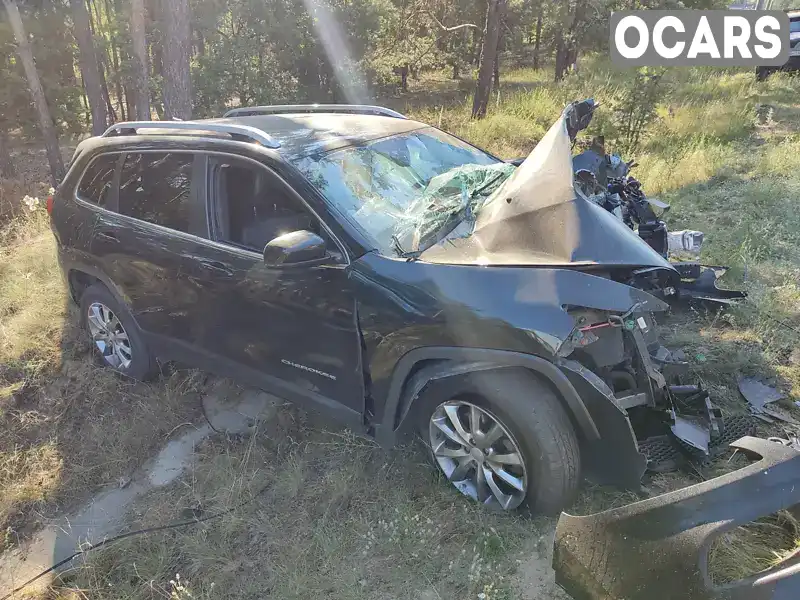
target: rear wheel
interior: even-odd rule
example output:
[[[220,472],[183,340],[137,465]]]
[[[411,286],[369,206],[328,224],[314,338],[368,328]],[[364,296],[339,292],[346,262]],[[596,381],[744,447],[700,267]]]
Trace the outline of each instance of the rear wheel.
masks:
[[[526,509],[547,514],[557,513],[574,501],[580,482],[580,456],[578,440],[573,427],[561,403],[552,390],[538,378],[526,373],[500,370],[471,376],[464,392],[425,411],[427,417],[420,427],[423,437],[428,443],[435,463],[451,483],[463,494],[489,507],[503,510]]]
[[[126,307],[117,301],[103,284],[93,284],[81,295],[81,323],[91,339],[93,349],[104,365],[109,367],[122,374],[137,379],[146,380],[155,374],[157,365],[142,337],[132,317]]]

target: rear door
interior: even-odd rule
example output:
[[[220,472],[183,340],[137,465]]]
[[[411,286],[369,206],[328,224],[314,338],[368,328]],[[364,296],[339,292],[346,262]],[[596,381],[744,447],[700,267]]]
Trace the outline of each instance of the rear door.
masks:
[[[203,290],[199,300],[202,313],[194,343],[208,353],[241,366],[244,372],[257,373],[261,387],[288,398],[302,398],[345,421],[360,422],[364,408],[364,380],[361,365],[361,348],[355,301],[349,276],[349,262],[343,248],[299,196],[272,171],[258,162],[229,156],[213,155],[209,159],[207,185],[209,211],[214,241],[203,253],[204,259],[189,265],[191,276]],[[271,268],[263,262],[263,249],[267,242],[282,234],[298,230],[311,230],[327,240],[331,260],[324,264]]]
[[[191,343],[192,309],[198,302],[198,290],[182,269],[183,257],[197,255],[202,249],[202,240],[208,238],[208,227],[203,200],[196,192],[197,184],[202,178],[204,156],[183,152],[147,152],[127,152],[122,159],[118,191],[112,195],[104,210],[98,211],[93,230],[91,252],[101,264],[101,270],[109,276],[122,293],[139,326],[158,341],[163,338]]]

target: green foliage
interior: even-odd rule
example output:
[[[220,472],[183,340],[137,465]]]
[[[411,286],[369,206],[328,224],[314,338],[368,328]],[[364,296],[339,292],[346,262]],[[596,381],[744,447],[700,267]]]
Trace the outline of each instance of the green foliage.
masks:
[[[373,102],[373,98],[395,93],[407,79],[416,79],[426,72],[447,70],[449,78],[465,78],[464,87],[469,87],[480,57],[487,0],[191,0],[193,116],[215,117],[231,106],[296,102]],[[608,43],[608,20],[613,10],[636,8],[711,8],[725,4],[720,0],[509,0],[501,29],[500,49],[506,66],[526,67],[551,63],[558,53],[560,73],[567,72],[578,55],[605,51]],[[86,131],[89,125],[88,100],[84,97],[69,2],[62,0],[55,2],[20,2],[46,95],[59,129],[71,133]],[[110,120],[131,119],[135,85],[129,7],[125,0],[86,0]],[[30,136],[36,135],[37,123],[11,32],[0,14],[0,126]],[[613,132],[632,149],[655,113],[646,109],[648,96],[659,86],[651,76],[618,91],[613,101],[625,123],[624,131]],[[163,0],[145,0],[151,100],[157,115],[163,116],[163,13],[171,4]],[[565,101],[581,76],[563,86]],[[529,137],[543,125],[537,123],[516,137]]]
[[[64,132],[77,133],[85,128],[84,110],[81,104],[81,84],[76,74],[76,61],[74,41],[70,30],[64,26],[67,9],[65,4],[44,2],[25,5],[20,7],[31,42],[41,81],[56,125]],[[38,136],[38,123],[22,66],[16,53],[16,43],[10,27],[5,18],[5,12],[1,11],[0,26],[0,126],[9,129],[18,129],[26,137]]]
[[[614,137],[618,151],[628,155],[635,153],[639,148],[640,141],[647,128],[657,117],[657,103],[664,92],[663,77],[666,71],[662,68],[658,69],[644,67],[638,70],[633,78],[627,79],[618,90],[617,97],[612,105],[614,112],[614,119],[618,126]]]

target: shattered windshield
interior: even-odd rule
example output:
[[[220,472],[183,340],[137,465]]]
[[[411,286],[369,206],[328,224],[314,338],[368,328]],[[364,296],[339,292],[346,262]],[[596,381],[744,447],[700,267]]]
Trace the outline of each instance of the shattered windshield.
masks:
[[[425,128],[411,132],[380,139],[364,145],[300,159],[294,164],[343,216],[370,238],[382,254],[401,255],[423,249],[460,227],[468,234],[474,224],[475,214],[489,195],[513,172],[515,168],[456,138],[433,128]]]

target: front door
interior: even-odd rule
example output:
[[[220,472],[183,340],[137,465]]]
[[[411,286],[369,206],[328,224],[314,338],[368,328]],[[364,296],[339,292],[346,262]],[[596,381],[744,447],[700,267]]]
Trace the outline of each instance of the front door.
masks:
[[[185,257],[184,267],[193,281],[204,289],[200,295],[201,315],[195,324],[194,343],[204,352],[241,367],[243,376],[258,378],[260,387],[291,400],[305,400],[347,422],[361,424],[364,408],[364,381],[361,364],[361,344],[347,258],[317,218],[288,186],[270,170],[257,162],[239,158],[211,156],[208,167],[207,189],[214,241],[207,244],[201,257]],[[334,259],[326,264],[268,267],[263,260],[263,249],[267,242],[280,235],[296,230],[311,230],[327,240]]]

